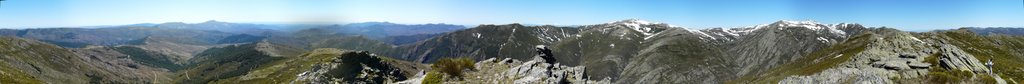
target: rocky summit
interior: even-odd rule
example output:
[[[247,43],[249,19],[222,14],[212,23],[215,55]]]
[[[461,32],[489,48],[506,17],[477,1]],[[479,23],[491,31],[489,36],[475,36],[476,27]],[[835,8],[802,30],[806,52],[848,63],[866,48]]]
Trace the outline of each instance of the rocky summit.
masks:
[[[920,32],[911,32],[888,27],[871,27],[856,23],[823,23],[808,21],[781,20],[758,25],[730,28],[690,28],[637,19],[628,19],[597,24],[569,26],[513,24],[488,24],[468,27],[446,24],[403,24],[380,22],[303,26],[281,30],[281,26],[272,26],[212,21],[197,24],[175,23],[88,28],[1,29],[0,36],[0,83],[25,84],[58,83],[149,83],[200,84],[204,83],[227,84],[282,84],[286,83],[333,84],[339,83],[374,84],[388,83],[395,84],[687,84],[750,83],[819,84],[854,83],[884,84],[897,83],[982,83],[1013,84],[1024,82],[1024,43],[1024,37],[1013,32],[1024,32],[1021,28],[966,28]]]

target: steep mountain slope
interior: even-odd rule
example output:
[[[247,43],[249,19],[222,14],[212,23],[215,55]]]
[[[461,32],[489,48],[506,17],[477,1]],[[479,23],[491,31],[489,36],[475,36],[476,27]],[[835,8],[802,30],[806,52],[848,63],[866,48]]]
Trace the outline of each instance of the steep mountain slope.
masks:
[[[743,34],[733,42],[726,43],[727,47],[725,52],[733,52],[726,55],[731,57],[726,59],[737,59],[732,61],[740,66],[736,75],[743,75],[747,73],[758,73],[762,70],[784,63],[791,62],[796,59],[802,58],[806,54],[819,50],[837,42],[838,41],[847,38],[849,34],[856,34],[860,30],[865,29],[857,24],[847,24],[843,23],[835,25],[827,25],[814,22],[804,21],[780,21],[767,25],[757,26],[748,33]],[[844,29],[854,29],[850,31],[844,31]]]
[[[0,37],[0,47],[4,47],[0,50],[1,62],[0,67],[5,67],[2,69],[3,82],[18,83],[154,83],[162,81],[168,81],[166,70],[159,69],[134,63],[131,59],[127,59],[128,56],[104,47],[79,49],[67,49],[43,42],[21,38],[9,37]],[[12,78],[10,82],[8,78]]]
[[[651,37],[641,45],[637,55],[629,61],[622,74],[622,80],[617,80],[616,83],[719,83],[749,73],[759,73],[766,69],[785,63],[793,62],[808,53],[819,50],[847,37],[847,33],[855,33],[865,28],[855,24],[823,24],[807,21],[779,21],[774,23],[749,27],[728,29],[716,28],[697,31],[682,29],[672,29]]]
[[[655,23],[634,19],[630,19],[602,24],[582,26],[580,33],[574,35],[570,34],[570,37],[556,43],[552,49],[556,53],[555,57],[560,63],[572,66],[581,65],[590,68],[585,73],[596,79],[610,78],[617,81],[619,74],[633,56],[637,54],[637,50],[641,49],[644,41],[656,35],[660,35],[666,31],[680,31],[686,33],[699,33],[694,30],[690,30],[671,26],[663,23]]]
[[[682,83],[713,82],[724,77],[728,77],[736,72],[728,67],[735,67],[729,60],[722,57],[725,53],[721,47],[705,41],[710,40],[701,40],[707,38],[694,33],[681,29],[671,29],[659,34],[665,36],[660,36],[652,38],[657,40],[644,41],[651,44],[641,44],[642,48],[638,49],[637,55],[625,62],[616,83]]]

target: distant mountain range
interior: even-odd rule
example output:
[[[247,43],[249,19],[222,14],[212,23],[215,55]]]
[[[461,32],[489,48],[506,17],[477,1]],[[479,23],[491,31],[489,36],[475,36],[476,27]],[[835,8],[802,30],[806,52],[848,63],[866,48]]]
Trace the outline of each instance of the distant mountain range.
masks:
[[[823,24],[811,21],[788,21],[784,20],[746,27],[728,28],[691,29],[662,23],[633,19],[590,25],[568,26],[508,24],[496,25],[481,25],[470,28],[461,25],[441,24],[401,24],[382,22],[296,26],[286,26],[209,21],[201,23],[184,23],[138,24],[93,28],[0,29],[0,83],[247,83],[438,83],[463,83],[478,84],[511,83],[610,83],[629,84],[724,83],[972,83],[1024,83],[1024,34],[1023,28],[967,28],[921,32],[908,32],[886,27],[868,27],[854,23]],[[451,72],[447,64],[454,58],[466,58],[474,63],[467,69],[454,69],[462,75],[442,74]]]

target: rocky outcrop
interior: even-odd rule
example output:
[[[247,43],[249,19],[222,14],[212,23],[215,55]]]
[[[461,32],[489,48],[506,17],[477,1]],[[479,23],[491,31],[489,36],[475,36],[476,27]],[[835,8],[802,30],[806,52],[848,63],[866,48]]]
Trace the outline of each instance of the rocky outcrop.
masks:
[[[587,75],[583,72],[587,69],[582,66],[573,67],[557,64],[552,64],[546,63],[544,59],[539,57],[537,57],[529,61],[521,61],[509,58],[502,59],[492,58],[485,60],[476,63],[476,71],[466,72],[464,80],[446,80],[446,83],[456,83],[463,84],[461,83],[474,84],[611,84],[608,78],[601,80],[588,80]],[[415,78],[397,83],[406,84],[419,84],[423,78],[423,74]]]
[[[870,39],[874,39],[865,50],[859,52],[853,58],[837,66],[815,74],[806,76],[789,76],[778,83],[797,84],[820,83],[849,83],[845,81],[856,83],[904,83],[898,81],[912,81],[933,80],[937,75],[928,74],[936,70],[945,71],[966,71],[970,73],[958,73],[957,77],[966,75],[963,80],[954,80],[963,83],[980,81],[981,73],[991,72],[986,66],[973,55],[949,42],[951,38],[938,36],[922,36],[928,39],[920,39],[908,33],[890,29],[877,30]],[[996,81],[1006,83],[1003,79],[996,75],[990,75]],[[950,77],[947,72],[943,72],[937,77]]]
[[[981,73],[982,72],[988,72],[989,70],[977,59],[972,55],[966,52],[955,46],[947,44],[942,44],[944,45],[941,45],[938,53],[940,54],[940,58],[939,60],[942,67],[953,70],[969,71]]]
[[[839,84],[843,83],[864,84],[889,84],[894,83],[886,77],[880,74],[874,72],[887,72],[887,70],[878,68],[867,68],[863,69],[853,68],[835,68],[833,69],[828,69],[817,74],[806,76],[794,76],[788,77],[778,82],[781,84]]]
[[[547,47],[543,45],[538,45],[534,48],[536,48],[537,55],[534,57],[539,57],[543,59],[545,63],[551,64],[555,64],[557,61],[552,53],[552,51]]]
[[[852,60],[838,60],[844,62],[835,67],[830,68],[813,75],[803,76],[789,76],[778,83],[795,84],[820,83],[842,83],[846,81],[857,83],[895,83],[888,78],[918,78],[928,74],[931,64],[924,62],[925,58],[935,50],[928,46],[932,43],[925,42],[913,36],[909,33],[890,29],[880,29],[872,32],[862,39],[870,40],[864,50],[854,54]]]
[[[333,60],[329,63],[314,64],[312,69],[298,74],[296,79],[291,83],[300,82],[323,84],[334,82],[355,83],[369,83],[378,84],[402,80],[406,80],[405,73],[404,73],[396,67],[381,61],[382,59],[374,55],[372,55],[364,51],[362,52],[350,52],[344,53],[339,56],[333,58]]]
[[[542,45],[538,45],[536,48],[538,53],[531,61],[520,61],[515,59],[509,58],[500,59],[496,58],[492,58],[477,62],[473,71],[467,71],[462,80],[450,80],[446,79],[444,83],[465,84],[610,84],[610,78],[603,78],[603,80],[588,80],[589,76],[584,73],[587,68],[583,66],[579,66],[573,67],[551,62],[547,60],[554,60],[554,58],[544,58],[552,56],[549,49]],[[423,81],[424,75],[418,75],[417,77],[409,80],[398,82],[396,83],[405,84],[418,84]]]

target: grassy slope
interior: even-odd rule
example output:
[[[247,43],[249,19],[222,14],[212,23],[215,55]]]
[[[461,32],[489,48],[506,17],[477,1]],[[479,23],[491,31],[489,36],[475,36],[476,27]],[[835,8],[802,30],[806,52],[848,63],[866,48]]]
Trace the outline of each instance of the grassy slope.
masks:
[[[787,77],[795,75],[812,75],[833,67],[848,60],[865,49],[868,43],[874,40],[876,34],[869,32],[865,32],[861,34],[854,36],[843,42],[821,50],[813,52],[805,57],[789,63],[770,69],[764,73],[747,75],[728,82],[731,83],[739,83],[743,82],[754,83],[774,83]],[[843,55],[839,57],[833,57],[841,54]]]
[[[320,63],[328,62],[332,61],[333,57],[340,55],[346,51],[323,49],[320,49],[302,54],[293,58],[283,60],[279,60],[267,63],[268,66],[262,66],[255,69],[248,74],[243,76],[232,77],[210,83],[227,84],[232,83],[253,84],[288,83],[293,80],[296,79],[296,75],[313,68],[313,64]]]
[[[143,69],[126,69],[130,66],[113,65],[109,64],[105,65],[99,65],[103,63],[94,63],[100,59],[93,58],[89,59],[77,55],[70,50],[54,45],[32,40],[12,37],[0,37],[0,56],[5,56],[0,58],[0,71],[4,71],[0,76],[10,76],[2,78],[0,82],[29,83],[37,82],[58,83],[143,83],[153,82],[151,77],[159,77],[154,75],[162,75],[162,73],[157,71],[146,73],[139,73],[150,71]],[[6,81],[10,78],[18,81]]]
[[[10,66],[6,64],[0,64],[0,83],[5,84],[43,84],[44,82],[40,80],[36,79],[32,76],[26,73],[12,67],[8,67]]]
[[[73,60],[74,54],[56,46],[26,39],[10,37],[0,37],[0,47],[5,49],[0,49],[0,56],[6,56],[1,59],[3,64],[5,74],[9,71],[11,76],[18,76],[50,82],[71,83],[83,83],[88,81],[85,76],[79,75],[62,75],[65,74],[77,72],[77,69],[85,68],[77,64],[82,60]],[[32,67],[19,67],[15,64],[28,65]],[[37,72],[42,72],[46,71],[46,73],[34,73],[28,70],[33,70]],[[25,78],[14,78],[17,79],[27,79]],[[70,63],[77,63],[75,64],[68,64]]]

